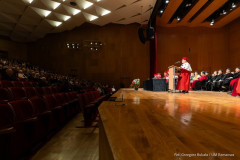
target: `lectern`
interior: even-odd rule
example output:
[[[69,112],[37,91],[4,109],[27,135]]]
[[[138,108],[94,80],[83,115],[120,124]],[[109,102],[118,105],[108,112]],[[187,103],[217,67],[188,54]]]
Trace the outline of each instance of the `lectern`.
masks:
[[[169,69],[169,91],[174,92],[176,91],[175,78],[176,69],[180,67],[176,66],[173,65],[168,67]]]

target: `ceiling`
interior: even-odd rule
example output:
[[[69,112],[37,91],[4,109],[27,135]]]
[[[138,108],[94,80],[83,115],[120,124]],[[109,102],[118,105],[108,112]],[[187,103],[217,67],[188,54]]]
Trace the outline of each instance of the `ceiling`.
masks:
[[[0,36],[9,37],[12,41],[27,42],[34,41],[40,38],[43,38],[46,34],[56,32],[62,32],[67,30],[71,30],[76,27],[81,25],[86,22],[94,24],[101,26],[111,23],[126,24],[134,23],[147,24],[153,8],[157,0],[0,0]],[[70,2],[75,2],[75,6],[71,5]]]
[[[236,19],[240,17],[240,5],[239,0],[162,0],[161,3],[162,3],[158,14],[156,23],[158,26],[169,27],[185,26],[190,27],[203,27],[218,28],[222,27]]]

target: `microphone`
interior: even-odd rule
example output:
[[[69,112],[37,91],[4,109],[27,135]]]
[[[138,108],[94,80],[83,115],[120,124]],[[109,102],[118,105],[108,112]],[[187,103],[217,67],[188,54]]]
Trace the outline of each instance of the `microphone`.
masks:
[[[175,61],[175,64],[179,64],[180,62],[181,61],[177,61],[176,63]]]

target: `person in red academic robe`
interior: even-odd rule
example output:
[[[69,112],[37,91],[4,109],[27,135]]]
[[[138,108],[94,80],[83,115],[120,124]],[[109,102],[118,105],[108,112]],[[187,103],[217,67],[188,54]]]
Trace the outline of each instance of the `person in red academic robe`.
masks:
[[[195,90],[200,90],[201,88],[201,84],[205,82],[204,81],[206,82],[208,79],[208,77],[206,76],[204,71],[201,72],[201,77],[197,79],[199,80],[194,80],[192,84],[192,89]]]
[[[236,96],[240,95],[240,78],[237,78],[235,83],[234,86],[232,93],[232,96]]]
[[[167,83],[169,80],[169,76],[167,71],[164,72],[164,77],[163,77],[166,81]]]
[[[183,93],[188,93],[188,92],[190,89],[190,77],[192,69],[189,63],[188,62],[188,58],[184,57],[182,59],[182,64],[179,71],[180,73],[178,79],[178,81],[176,89]]]

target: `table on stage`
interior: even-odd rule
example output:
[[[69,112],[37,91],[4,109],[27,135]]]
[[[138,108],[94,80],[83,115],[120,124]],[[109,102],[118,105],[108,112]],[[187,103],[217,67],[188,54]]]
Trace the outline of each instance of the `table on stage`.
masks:
[[[136,91],[133,89],[121,89],[113,95],[119,101],[104,101],[99,108],[100,119],[99,126],[99,160],[176,160],[180,159],[187,160],[205,160],[209,159],[230,160],[240,160],[240,112],[239,108],[240,100],[225,93],[203,92],[191,92],[188,94],[175,94],[164,92],[149,92],[142,89]],[[229,154],[224,156],[211,157],[210,153]],[[191,158],[186,155],[180,158],[178,154],[191,154]],[[122,95],[124,99],[122,102]]]
[[[167,82],[166,84],[166,79],[149,79],[151,80],[147,80],[143,81],[143,86],[144,90],[153,91],[167,91],[168,89]]]

